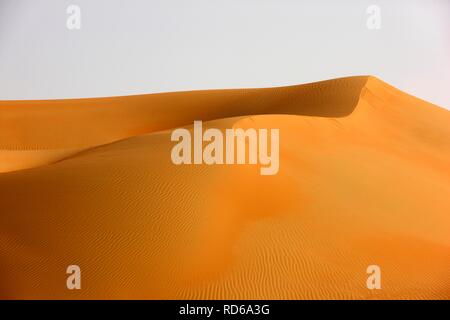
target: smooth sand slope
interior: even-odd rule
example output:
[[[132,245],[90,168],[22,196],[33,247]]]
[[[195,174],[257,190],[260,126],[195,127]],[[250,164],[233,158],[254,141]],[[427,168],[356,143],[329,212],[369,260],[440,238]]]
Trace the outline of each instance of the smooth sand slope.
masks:
[[[0,101],[0,271],[0,298],[151,298],[275,299],[334,298],[355,299],[406,298],[450,299],[450,112],[403,93],[373,77],[352,77],[281,88],[186,92],[96,99],[42,101]],[[257,165],[208,165],[174,166],[171,161],[171,128],[192,125],[193,120],[205,120],[204,127],[280,128],[280,172],[274,176],[260,176]],[[366,267],[372,264],[380,265],[382,272],[382,289],[373,291],[366,289]],[[66,266],[78,264],[82,271],[82,290],[66,290]]]

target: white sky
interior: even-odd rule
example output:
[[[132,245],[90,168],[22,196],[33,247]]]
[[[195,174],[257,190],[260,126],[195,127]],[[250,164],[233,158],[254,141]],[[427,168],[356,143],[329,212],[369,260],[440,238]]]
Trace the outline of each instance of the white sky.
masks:
[[[450,1],[446,0],[310,0],[48,0],[0,0],[0,99],[46,99],[109,96],[172,91],[219,88],[262,87],[296,84],[352,75],[372,74],[407,92],[443,107],[450,108]],[[81,30],[67,30],[67,7],[73,3],[81,8]],[[381,30],[369,30],[366,26],[368,5],[378,5],[381,9]]]

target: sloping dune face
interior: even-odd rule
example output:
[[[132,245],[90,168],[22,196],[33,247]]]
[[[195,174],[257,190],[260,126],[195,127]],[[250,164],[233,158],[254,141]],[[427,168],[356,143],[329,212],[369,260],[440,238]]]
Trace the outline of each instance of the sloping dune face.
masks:
[[[284,88],[206,91],[78,100],[0,102],[0,294],[0,298],[43,298],[232,299],[450,299],[450,112],[403,93],[373,77],[352,77]],[[170,138],[172,129],[183,126],[191,130],[193,120],[204,120],[204,128],[276,128],[280,130],[280,167],[277,175],[261,176],[256,165],[173,165],[170,155],[174,143]],[[81,290],[68,290],[66,269],[70,264],[81,267]],[[371,290],[366,287],[368,265],[378,265],[381,270],[381,289]]]

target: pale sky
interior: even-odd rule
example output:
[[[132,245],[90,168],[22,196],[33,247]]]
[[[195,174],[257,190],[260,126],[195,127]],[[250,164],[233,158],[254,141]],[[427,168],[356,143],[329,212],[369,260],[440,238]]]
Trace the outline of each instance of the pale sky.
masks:
[[[374,75],[406,92],[446,108],[450,108],[450,1],[446,0],[315,0],[311,1],[291,0],[48,0],[0,0],[0,99],[46,99],[111,96],[173,91],[221,88],[264,87],[298,84],[345,76],[368,74]],[[68,6],[73,4],[81,8],[81,30],[69,30],[66,26]],[[381,10],[381,29],[369,30],[366,23],[368,16],[366,9],[371,5],[377,5]]]

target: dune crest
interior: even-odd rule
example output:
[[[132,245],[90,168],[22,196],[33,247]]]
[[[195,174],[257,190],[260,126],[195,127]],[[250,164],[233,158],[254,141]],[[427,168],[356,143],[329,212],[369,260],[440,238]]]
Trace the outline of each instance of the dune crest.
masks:
[[[297,86],[262,89],[218,90],[90,99],[42,101],[0,101],[0,213],[0,298],[27,298],[244,299],[448,299],[450,295],[450,115],[448,111],[406,94],[373,77],[364,76],[338,79]],[[256,166],[209,165],[175,166],[171,161],[171,129],[184,126],[192,131],[193,120],[202,120],[205,128],[278,128],[280,132],[280,167],[277,175],[261,177]],[[69,291],[65,288],[66,266],[78,264],[82,271],[82,290]],[[366,289],[367,265],[380,265],[383,274],[381,291]]]
[[[348,116],[360,102],[361,94],[367,91],[370,85],[379,99],[397,90],[375,78],[367,76],[359,76],[318,82],[302,85],[283,87],[256,89],[215,90],[167,93],[105,98],[23,101],[0,101],[0,125],[3,129],[0,138],[0,173],[36,167],[59,161],[70,155],[75,154],[75,150],[83,150],[127,138],[191,124],[195,120],[205,121],[224,118],[263,114],[285,114],[327,117],[341,117]],[[397,91],[401,96],[407,96]]]

